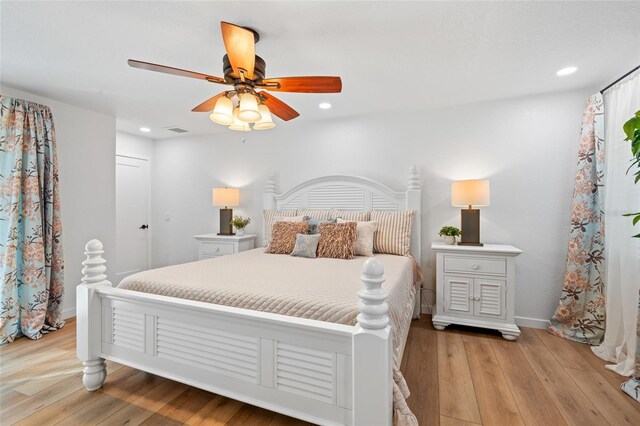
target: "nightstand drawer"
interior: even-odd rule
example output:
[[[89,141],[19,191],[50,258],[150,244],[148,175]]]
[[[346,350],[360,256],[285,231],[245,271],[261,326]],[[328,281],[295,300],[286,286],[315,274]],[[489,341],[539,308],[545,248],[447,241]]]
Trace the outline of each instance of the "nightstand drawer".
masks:
[[[506,275],[506,260],[497,258],[493,259],[476,258],[457,256],[444,256],[444,268],[445,272],[458,272],[479,274]]]
[[[207,257],[212,256],[218,256],[230,254],[234,254],[234,243],[216,242],[206,242],[202,241],[200,250],[201,256]]]

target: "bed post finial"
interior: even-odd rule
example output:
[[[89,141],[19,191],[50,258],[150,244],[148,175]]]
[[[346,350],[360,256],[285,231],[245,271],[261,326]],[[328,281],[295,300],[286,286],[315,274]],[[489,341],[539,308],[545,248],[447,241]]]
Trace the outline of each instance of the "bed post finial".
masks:
[[[408,190],[420,190],[420,178],[418,169],[416,165],[412,165],[410,168],[409,174],[408,185]]]
[[[392,369],[393,365],[392,342],[392,332],[389,323],[387,297],[389,292],[381,287],[384,281],[384,266],[377,258],[370,258],[363,264],[361,279],[364,286],[358,293],[360,300],[358,306],[359,312],[352,342],[352,377],[353,389],[352,396],[353,400],[352,405],[353,425],[392,425]]]
[[[276,187],[275,178],[274,174],[271,174],[266,178],[263,196],[263,210],[273,210],[276,208],[275,203],[275,199]]]
[[[359,325],[363,328],[373,330],[377,330],[384,329],[389,323],[387,298],[388,292],[381,287],[384,280],[384,269],[382,264],[377,258],[370,258],[363,264],[361,280],[365,287],[358,292],[360,299],[358,306],[360,313],[357,318]]]
[[[103,384],[106,376],[105,360],[99,357],[102,331],[101,324],[102,307],[100,298],[96,291],[101,287],[111,287],[111,283],[107,280],[106,269],[106,261],[102,256],[103,252],[103,245],[98,239],[93,239],[85,245],[85,252],[86,258],[83,262],[82,281],[76,288],[77,298],[77,319],[76,323],[77,333],[77,357],[83,361],[83,383],[88,391],[98,390]]]
[[[84,253],[86,258],[82,263],[84,266],[82,270],[83,277],[82,278],[82,283],[86,284],[106,281],[106,261],[102,256],[103,252],[103,244],[98,239],[92,239],[86,244]]]
[[[274,174],[270,174],[267,178],[265,182],[265,193],[275,193],[275,178]]]

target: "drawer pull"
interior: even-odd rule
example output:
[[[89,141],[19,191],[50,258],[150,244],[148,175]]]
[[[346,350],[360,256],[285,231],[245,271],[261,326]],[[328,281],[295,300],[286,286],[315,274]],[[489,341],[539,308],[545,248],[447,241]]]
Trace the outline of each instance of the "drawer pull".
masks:
[[[220,249],[218,246],[216,249],[216,252],[219,252],[220,250]]]
[[[479,265],[474,263],[472,266],[473,271],[474,270],[478,270],[479,269]]]

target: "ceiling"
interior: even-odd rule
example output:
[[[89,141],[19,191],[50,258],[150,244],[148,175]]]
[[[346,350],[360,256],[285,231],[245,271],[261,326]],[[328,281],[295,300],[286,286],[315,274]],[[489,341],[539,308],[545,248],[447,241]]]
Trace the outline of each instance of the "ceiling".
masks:
[[[340,75],[344,81],[342,94],[281,94],[277,96],[302,113],[298,120],[315,120],[403,109],[418,109],[587,87],[600,87],[640,63],[640,2],[206,2],[32,2],[3,0],[0,4],[1,23],[0,68],[2,84],[116,116],[118,129],[138,135],[140,126],[150,127],[152,132],[140,135],[157,139],[176,136],[162,128],[176,125],[198,135],[229,130],[210,121],[205,113],[190,113],[191,108],[225,88],[203,81],[133,69],[125,63],[132,58],[221,76],[224,50],[218,21],[223,20],[256,29],[262,35],[256,52],[267,61],[267,77],[306,75]],[[556,70],[571,65],[579,67],[578,73],[561,78],[555,75]],[[334,104],[331,110],[320,110],[317,105],[325,100]],[[288,125],[278,121],[279,129]]]

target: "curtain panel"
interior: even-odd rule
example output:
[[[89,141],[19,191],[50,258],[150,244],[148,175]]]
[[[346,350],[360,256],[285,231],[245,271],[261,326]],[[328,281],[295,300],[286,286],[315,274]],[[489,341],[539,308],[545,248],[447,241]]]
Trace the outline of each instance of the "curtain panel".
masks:
[[[64,291],[59,186],[53,117],[49,108],[35,103],[0,95],[0,274],[2,281],[0,292],[0,343],[12,342],[20,332],[32,339],[39,339],[42,334],[64,325],[61,315]]]
[[[603,336],[605,327],[604,236],[603,201],[604,173],[604,107],[602,95],[598,93],[589,98],[583,117],[572,207],[570,235],[564,283],[558,307],[548,327],[550,333],[575,341],[591,344],[599,344]]]

